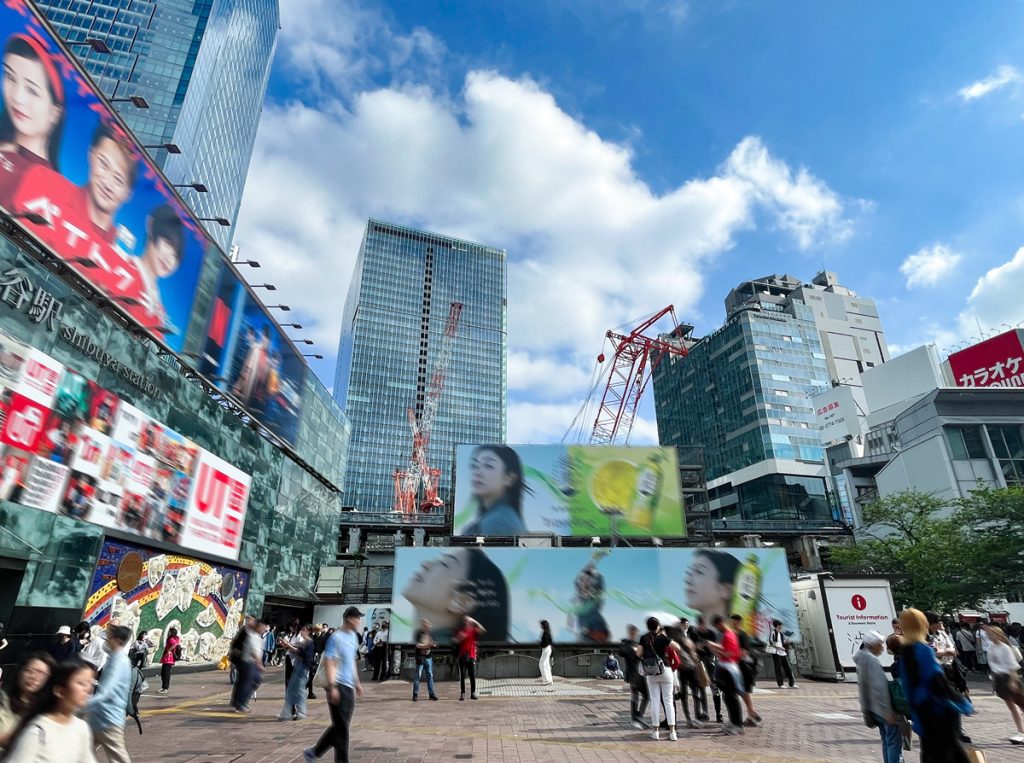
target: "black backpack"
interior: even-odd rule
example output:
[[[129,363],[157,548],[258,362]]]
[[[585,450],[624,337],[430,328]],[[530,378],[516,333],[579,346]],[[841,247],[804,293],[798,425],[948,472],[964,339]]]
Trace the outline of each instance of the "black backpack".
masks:
[[[140,735],[142,734],[142,726],[138,708],[138,704],[142,694],[148,687],[142,671],[140,667],[136,665],[132,669],[131,675],[132,681],[129,704],[127,710],[126,715],[134,719],[137,724]]]
[[[246,633],[245,629],[241,627],[232,640],[229,648],[228,657],[231,664],[236,666],[242,662],[244,652]]]

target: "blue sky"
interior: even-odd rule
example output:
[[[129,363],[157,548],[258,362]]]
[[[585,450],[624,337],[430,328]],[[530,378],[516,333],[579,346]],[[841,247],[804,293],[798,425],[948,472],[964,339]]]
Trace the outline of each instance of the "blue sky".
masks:
[[[326,357],[313,367],[331,386],[342,305],[366,218],[372,214],[509,249],[509,437],[515,441],[557,441],[581,404],[605,330],[672,304],[702,334],[722,324],[724,295],[740,280],[778,271],[808,280],[823,266],[838,273],[845,286],[877,300],[895,352],[932,340],[942,348],[1023,319],[1024,259],[1020,230],[1024,214],[1024,87],[1023,2],[987,2],[982,13],[968,4],[901,3],[843,4],[648,0],[392,3],[291,0],[282,4],[281,37],[236,239],[247,256],[256,257]],[[650,404],[635,428],[637,442],[656,438]]]

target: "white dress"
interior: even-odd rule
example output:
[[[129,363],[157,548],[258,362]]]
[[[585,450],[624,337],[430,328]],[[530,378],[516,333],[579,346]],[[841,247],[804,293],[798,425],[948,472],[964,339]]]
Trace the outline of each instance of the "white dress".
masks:
[[[78,718],[74,718],[68,723],[59,723],[47,716],[43,715],[36,718],[19,734],[7,755],[4,759],[5,763],[96,763],[93,751],[93,742],[91,732],[86,722]]]

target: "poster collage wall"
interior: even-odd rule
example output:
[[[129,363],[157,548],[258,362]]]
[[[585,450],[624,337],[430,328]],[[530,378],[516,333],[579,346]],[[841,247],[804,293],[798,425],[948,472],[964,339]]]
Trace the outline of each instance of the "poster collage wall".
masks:
[[[127,402],[44,353],[0,332],[0,499],[80,519],[133,534],[232,559],[238,558],[251,480],[250,476],[155,420]]]
[[[215,662],[227,654],[231,640],[242,624],[249,587],[249,573],[232,567],[211,565],[188,556],[164,553],[126,542],[109,540],[103,544],[89,590],[89,596],[83,617],[96,630],[106,627],[112,620],[131,629],[134,635],[146,630],[150,645],[150,662],[158,662],[169,628],[178,629],[184,660],[192,662]]]

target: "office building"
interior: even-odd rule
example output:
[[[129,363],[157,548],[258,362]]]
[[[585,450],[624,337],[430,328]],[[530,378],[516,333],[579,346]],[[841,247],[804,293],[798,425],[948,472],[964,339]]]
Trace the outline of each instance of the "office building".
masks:
[[[858,297],[837,283],[835,274],[822,272],[808,285],[788,275],[772,275],[739,284],[726,298],[727,318],[724,326],[694,343],[686,358],[664,357],[654,372],[656,412],[661,444],[685,447],[700,443],[705,448],[710,512],[715,533],[770,533],[844,532],[846,525],[832,491],[812,399],[837,384],[846,384],[850,373],[859,379],[859,369],[873,367],[888,359],[888,350],[873,301]]]
[[[132,0],[93,0],[89,4],[71,0],[40,0],[37,4],[132,130],[175,185],[202,184],[207,192],[182,187],[181,194],[200,218],[210,218],[205,223],[212,238],[226,251],[231,239],[248,172],[279,29],[279,0]],[[105,43],[110,52],[98,52],[84,42],[90,39]],[[149,108],[140,108],[128,99],[137,95],[144,98]],[[216,218],[225,219],[231,226],[218,224]]]
[[[455,446],[460,443],[504,442],[506,431],[506,251],[377,220],[368,221],[345,306],[334,389],[335,398],[349,416],[352,432],[346,481],[345,505],[365,513],[390,512],[394,501],[394,470],[408,465],[413,441],[407,410],[421,411],[453,301],[464,305],[428,450],[428,465],[440,469],[440,498],[450,506]]]

